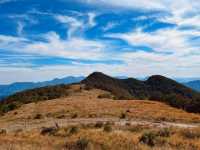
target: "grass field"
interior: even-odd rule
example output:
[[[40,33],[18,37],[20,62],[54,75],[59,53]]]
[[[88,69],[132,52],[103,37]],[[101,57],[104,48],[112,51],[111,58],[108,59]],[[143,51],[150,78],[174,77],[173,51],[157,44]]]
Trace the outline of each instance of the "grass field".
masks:
[[[145,121],[162,123],[167,122],[175,123],[196,124],[200,123],[200,115],[198,114],[188,113],[182,110],[174,108],[162,103],[145,100],[112,100],[112,95],[104,91],[96,89],[88,90],[81,90],[76,86],[71,86],[71,93],[68,97],[59,99],[27,104],[0,117],[0,149],[5,150],[58,150],[62,149],[71,150],[130,150],[134,149],[139,150],[147,150],[151,149],[160,150],[180,149],[187,150],[200,150],[200,129],[198,126],[194,128],[186,127],[187,128],[177,127],[157,127],[147,124],[133,125],[129,123],[123,124],[125,125],[115,124],[109,121],[105,122],[96,122],[84,124],[80,119],[103,119],[108,118],[112,119]],[[61,126],[58,121],[69,120],[73,121],[74,120],[79,120],[78,124],[72,125],[67,122]],[[26,122],[30,123],[22,126],[17,126]]]
[[[57,128],[53,127],[48,130],[44,132],[44,129],[38,130],[28,131],[30,132],[17,131],[12,133],[4,134],[0,134],[0,149],[5,150],[11,150],[9,149],[18,150],[57,150],[63,149],[80,150],[134,150],[148,150],[152,149],[159,150],[171,150],[175,149],[190,150],[200,150],[200,128],[192,129],[160,128],[151,128],[147,126],[129,126],[121,127],[107,124],[105,125],[95,124],[97,125],[80,126],[74,126],[63,128]]]

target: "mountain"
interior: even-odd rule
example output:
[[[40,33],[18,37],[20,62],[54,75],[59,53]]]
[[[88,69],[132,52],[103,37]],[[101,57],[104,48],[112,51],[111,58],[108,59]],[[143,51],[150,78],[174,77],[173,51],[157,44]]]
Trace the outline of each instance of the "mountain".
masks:
[[[184,83],[183,84],[195,90],[200,92],[200,80],[194,80],[196,81],[192,81]]]
[[[180,83],[184,83],[193,81],[198,80],[200,80],[200,77],[184,77],[186,78],[182,77],[183,78],[179,77],[175,77],[177,78],[173,78],[174,80]]]
[[[171,105],[175,107],[184,109],[188,111],[195,112],[200,112],[200,93],[197,92],[171,79],[164,77],[165,76],[156,75],[149,77],[147,80],[143,81],[138,80],[133,78],[123,79],[118,79],[111,77],[99,72],[95,72],[89,76],[81,82],[90,88],[98,88],[100,89],[109,91],[116,96],[116,99],[148,99],[153,100],[162,101]]]
[[[76,84],[80,86],[78,92],[82,87],[79,85],[84,85],[85,89],[89,90],[94,88],[103,90],[108,91],[114,95],[114,99],[119,100],[119,99],[123,100],[127,99],[142,99],[160,101],[168,104],[174,107],[183,109],[190,112],[200,112],[200,93],[192,89],[173,80],[160,75],[154,75],[143,81],[138,80],[133,78],[121,79],[111,77],[100,72],[94,72],[86,78],[79,83]],[[44,87],[17,93],[8,97],[0,103],[0,108],[4,108],[6,111],[5,112],[23,104],[45,100],[49,100],[53,99],[67,96],[69,93],[68,89],[69,89],[68,85],[58,85],[56,86],[52,86]]]
[[[66,77],[61,79],[57,79],[57,78],[53,80],[49,81],[39,82],[36,83],[32,82],[21,82],[15,83],[8,85],[0,85],[0,99],[2,99],[6,97],[15,93],[30,89],[38,88],[41,87],[57,85],[62,84],[67,84],[79,82],[85,78],[83,77],[78,77],[68,76],[70,77]]]

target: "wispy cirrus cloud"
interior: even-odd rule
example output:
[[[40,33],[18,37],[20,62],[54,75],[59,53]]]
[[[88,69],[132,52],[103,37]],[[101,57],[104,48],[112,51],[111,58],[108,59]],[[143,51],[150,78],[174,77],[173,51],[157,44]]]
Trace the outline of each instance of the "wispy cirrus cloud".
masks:
[[[153,32],[143,32],[141,28],[137,29],[132,32],[128,33],[124,33],[108,34],[107,37],[118,38],[127,41],[130,45],[137,46],[141,46],[141,45],[145,46],[150,47],[154,50],[158,52],[169,52],[181,54],[186,54],[191,52],[198,51],[199,47],[196,47],[196,44],[191,42],[190,39],[191,37],[195,37],[200,35],[200,32],[195,30],[179,30],[175,28],[173,29],[165,29],[157,30]]]
[[[88,40],[79,38],[71,38],[68,40],[64,40],[60,39],[60,36],[54,32],[50,32],[44,35],[43,36],[44,41],[29,42],[27,42],[31,40],[23,38],[8,36],[0,36],[0,48],[3,49],[11,51],[18,52],[22,53],[22,52],[30,54],[35,54],[47,56],[55,56],[74,59],[88,59],[89,56],[91,60],[92,59],[102,59],[106,57],[103,54],[103,50],[104,50],[106,46],[102,43],[97,41]]]

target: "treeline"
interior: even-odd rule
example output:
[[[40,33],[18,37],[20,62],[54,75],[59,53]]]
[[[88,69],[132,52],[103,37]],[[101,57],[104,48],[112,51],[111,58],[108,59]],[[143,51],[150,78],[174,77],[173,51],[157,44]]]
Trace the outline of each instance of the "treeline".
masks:
[[[15,109],[19,107],[24,104],[41,101],[50,100],[58,98],[65,97],[69,95],[69,91],[70,85],[59,85],[55,86],[50,86],[41,88],[37,88],[32,90],[29,90],[17,93],[13,95],[8,97],[0,102],[0,112],[1,114]]]

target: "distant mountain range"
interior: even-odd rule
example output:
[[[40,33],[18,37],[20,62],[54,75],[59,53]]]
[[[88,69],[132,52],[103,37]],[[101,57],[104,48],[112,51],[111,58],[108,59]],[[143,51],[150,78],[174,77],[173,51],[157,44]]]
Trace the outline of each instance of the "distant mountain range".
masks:
[[[50,86],[62,84],[67,84],[79,82],[85,78],[81,76],[79,77],[69,76],[64,78],[58,79],[57,78],[50,81],[39,82],[33,83],[35,82],[19,82],[8,85],[0,85],[0,99],[2,99],[8,96],[16,93],[19,92],[30,89],[38,88],[41,87]]]
[[[81,76],[77,77],[71,76],[70,76],[63,78],[59,79],[57,78],[49,81],[39,82],[20,82],[14,83],[7,85],[0,85],[0,100],[6,97],[16,93],[19,92],[26,90],[31,89],[48,86],[63,84],[67,84],[79,82],[85,78],[86,77]],[[196,80],[194,79],[199,79],[197,78],[176,78],[173,80],[175,80],[180,83],[182,83],[188,87],[189,87],[197,91],[200,91],[200,80]],[[125,76],[119,76],[115,78],[124,79],[128,78]],[[145,80],[149,78],[147,78],[140,78],[140,80]],[[191,81],[193,80],[195,80],[195,81]]]
[[[200,80],[194,80],[196,81],[191,81],[183,84],[195,90],[200,92]]]

